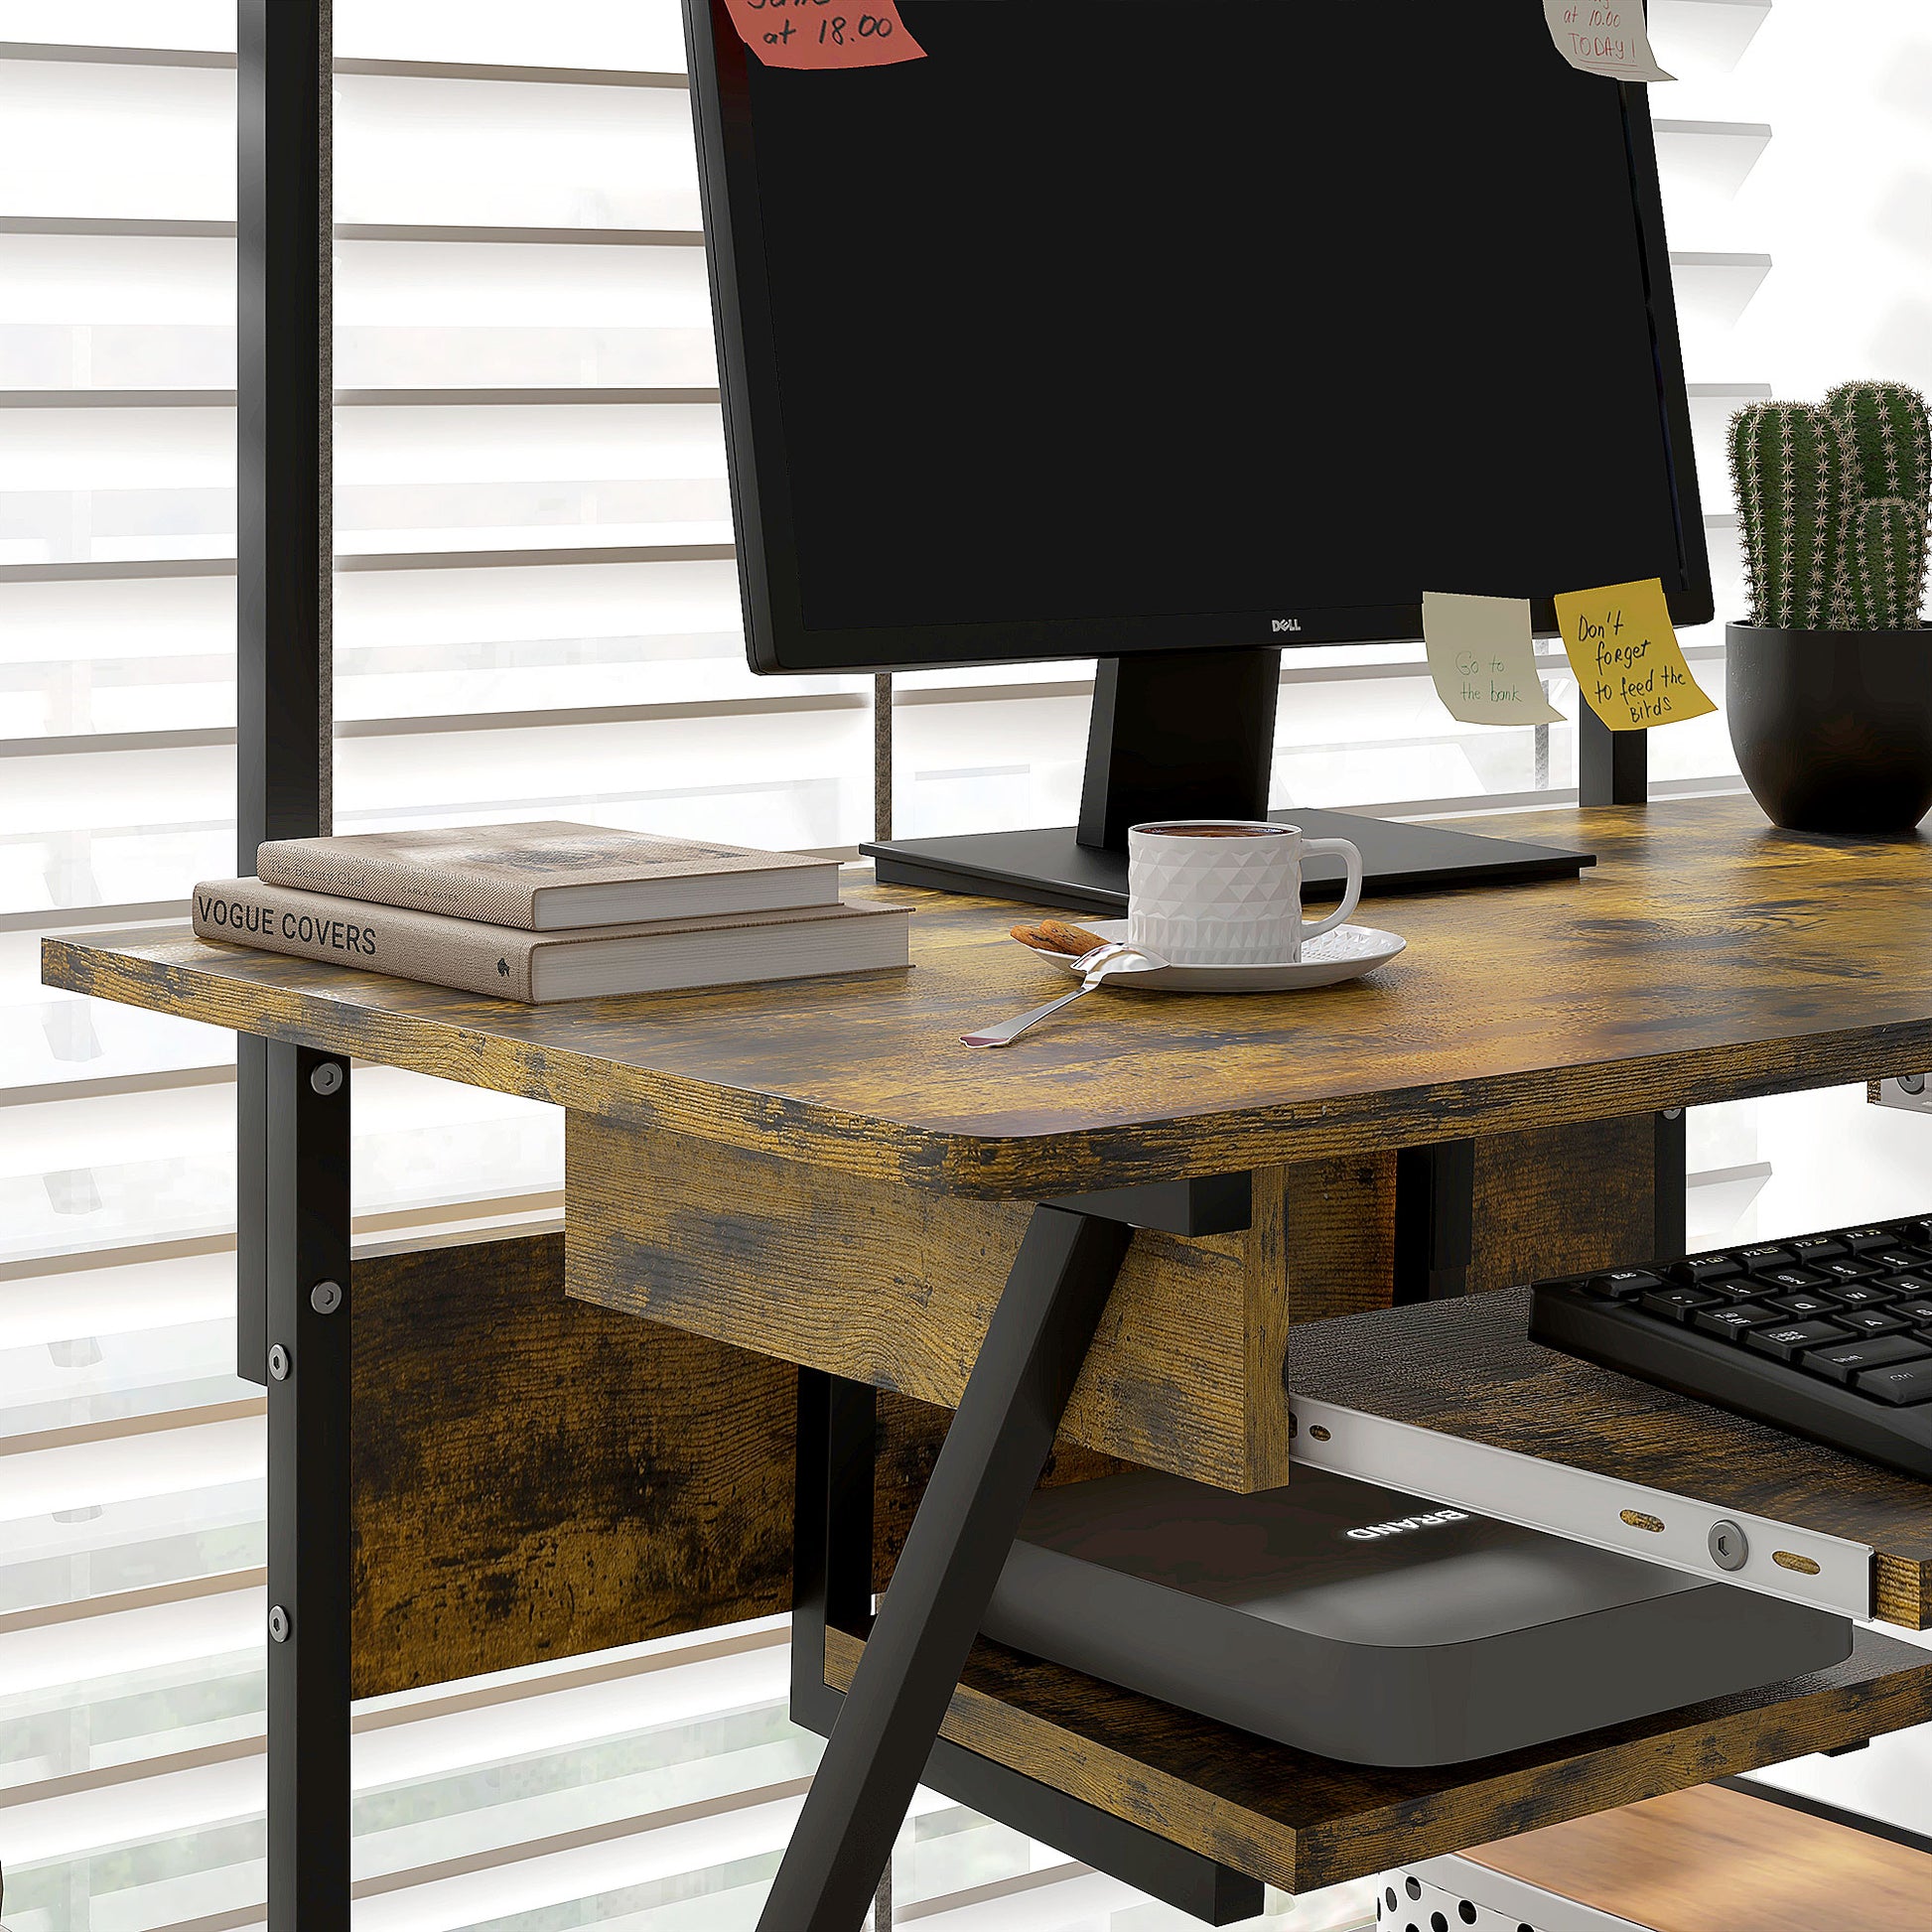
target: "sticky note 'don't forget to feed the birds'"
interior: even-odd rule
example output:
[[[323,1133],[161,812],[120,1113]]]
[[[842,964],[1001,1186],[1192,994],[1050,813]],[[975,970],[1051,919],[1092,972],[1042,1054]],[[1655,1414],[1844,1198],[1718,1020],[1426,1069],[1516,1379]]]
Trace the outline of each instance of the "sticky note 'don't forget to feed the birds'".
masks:
[[[1562,636],[1585,700],[1612,731],[1641,730],[1713,713],[1718,707],[1696,683],[1678,642],[1661,580],[1652,579],[1558,596],[1555,603]]]
[[[1425,593],[1423,604],[1425,641],[1431,672],[1445,707],[1459,721],[1481,725],[1528,726],[1561,723],[1563,715],[1550,706],[1536,668],[1531,609],[1527,600],[1431,593]]]

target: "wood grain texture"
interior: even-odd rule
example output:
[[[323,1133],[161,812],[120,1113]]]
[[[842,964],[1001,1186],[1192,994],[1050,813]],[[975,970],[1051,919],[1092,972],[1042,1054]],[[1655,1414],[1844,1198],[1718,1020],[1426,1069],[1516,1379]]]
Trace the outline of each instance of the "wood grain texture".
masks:
[[[1467,1287],[1475,1293],[1555,1274],[1650,1260],[1655,1253],[1654,1116],[1648,1113],[1611,1120],[1483,1136],[1475,1139],[1473,1240]]]
[[[1474,1863],[1656,1932],[1922,1932],[1932,1917],[1932,1855],[1722,1785],[1705,1785],[1464,1852]]]
[[[1438,1770],[1385,1770],[1318,1759],[986,1642],[976,1645],[943,1726],[945,1736],[1096,1806],[1290,1891],[1312,1889],[1918,1724],[1932,1714],[1932,1655],[1898,1641],[1861,1632],[1854,1657],[1831,1671],[1504,1756]],[[835,1628],[827,1634],[827,1677],[848,1687],[864,1643]]]
[[[1873,1616],[1911,1629],[1927,1628],[1932,1607],[1932,1485],[1539,1345],[1528,1338],[1528,1290],[1510,1291],[1345,1318],[1301,1330],[1291,1337],[1286,1374],[1296,1393],[1424,1429],[1868,1545],[1876,1552]]]
[[[1587,842],[1602,862],[1580,879],[1402,898],[1367,907],[1411,940],[1404,956],[1360,982],[1311,994],[1225,998],[1107,994],[1006,1052],[977,1053],[956,1044],[962,1031],[1037,1002],[1064,980],[1005,934],[1020,912],[1008,903],[914,893],[913,972],[527,1008],[197,940],[180,929],[46,941],[42,968],[49,984],[856,1173],[988,1198],[1039,1197],[1148,1180],[1256,1170],[1481,1133],[1510,1132],[1857,1080],[1932,1063],[1932,843],[1849,841],[1774,831],[1748,800],[1713,799],[1511,816],[1493,825],[1513,837]]]
[[[1025,1204],[949,1198],[571,1113],[567,1138],[568,1286],[571,1296],[950,1408],[958,1403],[1032,1212]],[[1062,1433],[1075,1444],[1233,1490],[1271,1488],[1289,1480],[1288,1411],[1279,1369],[1291,1322],[1388,1301],[1392,1161],[1364,1158],[1255,1175],[1252,1227],[1241,1233],[1193,1238],[1139,1231],[1068,1408]]]
[[[352,1680],[356,1697],[369,1697],[776,1613],[791,1605],[796,1372],[784,1362],[564,1299],[564,1237],[553,1232],[357,1260],[352,1277]],[[950,1421],[949,1412],[888,1394],[879,1404],[875,1526],[878,1587],[888,1582]],[[1047,1485],[1117,1472],[1127,1465],[1062,1442],[1041,1480]]]
[[[796,1375],[784,1364],[565,1299],[562,1237],[553,1233],[356,1261],[351,1282],[352,1683],[360,1698],[772,1613],[789,1606]]]

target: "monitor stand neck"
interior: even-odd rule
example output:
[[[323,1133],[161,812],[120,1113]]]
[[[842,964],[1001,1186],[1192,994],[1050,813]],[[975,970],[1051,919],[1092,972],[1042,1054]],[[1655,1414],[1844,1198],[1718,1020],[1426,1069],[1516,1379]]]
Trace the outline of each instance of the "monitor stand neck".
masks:
[[[1247,647],[1102,658],[1098,667],[1078,827],[881,840],[860,846],[885,886],[909,886],[1116,917],[1125,910],[1128,885],[1127,832],[1133,824],[1175,818],[1267,818],[1280,674],[1280,648]],[[1298,806],[1273,815],[1303,827],[1311,837],[1344,837],[1359,846],[1372,895],[1573,875],[1591,860],[1584,853]],[[1339,877],[1339,863],[1323,855],[1309,865],[1311,903],[1324,903]]]
[[[1261,819],[1267,817],[1281,662],[1280,648],[1252,647],[1204,651],[1148,653],[1100,659],[1097,670],[1077,838],[1082,847],[1125,853],[1129,826],[1154,820],[1195,818]]]

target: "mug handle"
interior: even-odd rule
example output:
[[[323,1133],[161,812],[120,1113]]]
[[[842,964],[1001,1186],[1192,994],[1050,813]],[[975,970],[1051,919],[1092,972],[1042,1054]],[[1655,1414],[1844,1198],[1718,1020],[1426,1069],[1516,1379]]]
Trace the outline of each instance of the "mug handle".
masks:
[[[1305,841],[1305,856],[1327,852],[1342,855],[1346,868],[1346,885],[1341,904],[1329,915],[1317,923],[1303,923],[1301,935],[1304,942],[1320,935],[1343,923],[1358,906],[1363,885],[1363,867],[1361,855],[1357,847],[1345,839],[1323,838]]]

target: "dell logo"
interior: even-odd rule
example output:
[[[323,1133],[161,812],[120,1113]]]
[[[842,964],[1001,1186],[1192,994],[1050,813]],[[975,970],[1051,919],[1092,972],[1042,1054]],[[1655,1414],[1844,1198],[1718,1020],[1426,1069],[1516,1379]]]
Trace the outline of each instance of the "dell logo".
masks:
[[[1272,629],[1275,634],[1299,634],[1302,630],[1302,625],[1299,620],[1291,618],[1279,618],[1273,621]]]
[[[1468,1520],[1466,1513],[1455,1509],[1446,1509],[1434,1512],[1350,1529],[1345,1532],[1346,1539],[1360,1541],[1375,1540],[1450,1523]]]

